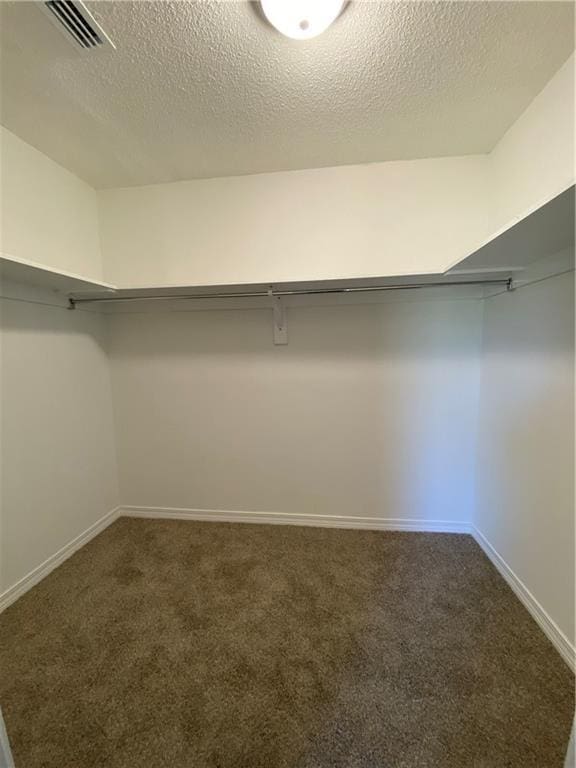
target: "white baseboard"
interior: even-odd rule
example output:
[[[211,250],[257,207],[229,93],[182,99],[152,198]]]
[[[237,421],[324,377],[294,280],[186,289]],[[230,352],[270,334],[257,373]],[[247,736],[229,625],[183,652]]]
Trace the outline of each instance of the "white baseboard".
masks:
[[[371,530],[456,533],[472,534],[479,545],[524,605],[573,671],[576,667],[576,649],[520,579],[479,530],[469,523],[437,520],[399,519],[370,517],[217,510],[134,506],[124,505],[112,510],[7,590],[0,595],[0,608],[1,612],[112,523],[120,516],[139,518],[273,524]]]
[[[475,526],[470,526],[473,537],[526,608],[572,670],[576,670],[576,649],[562,631],[532,594],[526,586],[485,537]]]
[[[86,530],[67,544],[0,595],[0,613],[44,578],[52,571],[117,519],[120,508],[117,507],[106,514]]]
[[[9,741],[4,721],[1,710],[0,711],[0,768],[15,768]]]
[[[223,522],[256,523],[355,529],[399,531],[458,533],[470,533],[470,523],[435,520],[401,519],[329,515],[297,514],[254,511],[236,511],[158,507],[120,506],[119,516],[147,518]]]

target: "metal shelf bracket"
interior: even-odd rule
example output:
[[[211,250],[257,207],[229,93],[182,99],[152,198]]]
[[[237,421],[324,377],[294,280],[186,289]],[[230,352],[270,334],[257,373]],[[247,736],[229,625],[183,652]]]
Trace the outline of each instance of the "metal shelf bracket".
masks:
[[[270,286],[268,290],[268,295],[271,299],[273,312],[273,340],[275,345],[284,345],[288,344],[287,316],[285,307],[280,296],[274,294],[272,286]]]

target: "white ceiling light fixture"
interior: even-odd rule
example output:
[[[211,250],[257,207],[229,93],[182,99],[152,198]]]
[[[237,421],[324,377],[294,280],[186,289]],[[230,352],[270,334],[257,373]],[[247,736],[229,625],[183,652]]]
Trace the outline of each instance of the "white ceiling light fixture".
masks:
[[[288,37],[300,40],[308,39],[318,36],[332,24],[340,14],[346,0],[261,0],[261,6],[268,20],[279,32]]]

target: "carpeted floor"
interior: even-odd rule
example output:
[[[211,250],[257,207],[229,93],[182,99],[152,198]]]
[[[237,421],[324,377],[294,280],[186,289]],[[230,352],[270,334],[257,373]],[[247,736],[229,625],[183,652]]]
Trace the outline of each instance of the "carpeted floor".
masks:
[[[573,712],[573,676],[470,536],[368,532],[289,527],[120,519],[0,616],[0,699],[18,768],[561,768]]]

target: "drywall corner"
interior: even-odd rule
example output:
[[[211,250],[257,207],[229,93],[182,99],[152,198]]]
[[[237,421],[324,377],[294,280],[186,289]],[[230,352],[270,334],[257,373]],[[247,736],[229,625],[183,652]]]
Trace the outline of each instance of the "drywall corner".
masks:
[[[103,274],[96,192],[89,185],[0,125],[0,204],[2,228],[0,251],[9,255],[58,270],[67,271],[97,280],[101,279]]]

